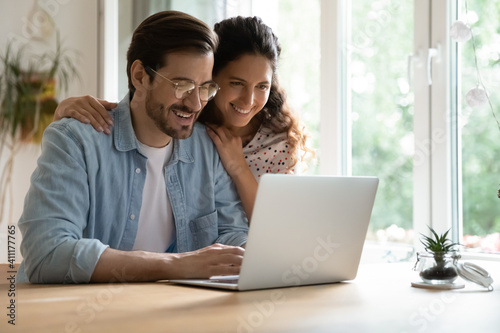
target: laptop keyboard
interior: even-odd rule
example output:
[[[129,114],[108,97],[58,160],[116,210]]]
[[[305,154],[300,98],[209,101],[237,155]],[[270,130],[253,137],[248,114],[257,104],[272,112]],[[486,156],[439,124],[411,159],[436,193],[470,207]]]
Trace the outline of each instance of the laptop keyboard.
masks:
[[[238,283],[239,275],[226,275],[222,276],[214,276],[210,277],[209,282],[210,283],[215,283],[232,284],[236,284]]]
[[[210,278],[209,283],[219,283],[232,284],[236,284],[238,283],[238,279],[211,279]]]

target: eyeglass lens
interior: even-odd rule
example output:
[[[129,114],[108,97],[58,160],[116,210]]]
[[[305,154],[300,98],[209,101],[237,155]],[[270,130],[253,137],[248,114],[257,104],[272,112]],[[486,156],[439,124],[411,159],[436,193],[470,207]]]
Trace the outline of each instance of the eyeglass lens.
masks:
[[[188,80],[179,80],[175,82],[162,75],[147,65],[146,70],[147,70],[157,74],[164,79],[168,80],[169,82],[173,84],[175,97],[178,99],[183,99],[190,95],[194,90],[197,87],[194,81]],[[200,100],[205,102],[211,100],[216,94],[219,89],[218,85],[214,82],[209,82],[199,86],[199,96]]]
[[[185,80],[181,80],[176,82],[175,97],[179,99],[183,99],[190,95],[194,90],[196,86],[194,82]],[[203,85],[199,86],[199,91],[201,101],[209,101],[214,97],[217,92],[218,88],[215,83],[206,83]]]

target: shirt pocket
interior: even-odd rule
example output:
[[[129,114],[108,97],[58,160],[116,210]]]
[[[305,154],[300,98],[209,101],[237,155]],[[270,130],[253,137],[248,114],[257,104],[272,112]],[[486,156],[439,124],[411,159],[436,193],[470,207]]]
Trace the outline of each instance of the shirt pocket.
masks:
[[[196,248],[202,248],[214,244],[214,243],[218,237],[218,226],[217,211],[204,216],[195,219],[190,222],[190,228]]]

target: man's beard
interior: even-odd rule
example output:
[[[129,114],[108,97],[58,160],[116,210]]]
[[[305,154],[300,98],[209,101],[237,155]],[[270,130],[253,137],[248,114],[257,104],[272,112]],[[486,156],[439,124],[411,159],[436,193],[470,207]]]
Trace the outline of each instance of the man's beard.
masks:
[[[169,113],[173,113],[172,108],[186,113],[193,113],[186,106],[180,105],[172,104],[167,112],[165,108],[164,104],[155,104],[151,102],[151,96],[147,96],[145,108],[146,108],[146,113],[153,121],[157,127],[161,131],[167,135],[175,139],[185,139],[191,136],[193,129],[193,125],[185,125],[180,127],[180,129],[174,128],[168,124],[167,117]],[[177,117],[175,114],[172,116]]]

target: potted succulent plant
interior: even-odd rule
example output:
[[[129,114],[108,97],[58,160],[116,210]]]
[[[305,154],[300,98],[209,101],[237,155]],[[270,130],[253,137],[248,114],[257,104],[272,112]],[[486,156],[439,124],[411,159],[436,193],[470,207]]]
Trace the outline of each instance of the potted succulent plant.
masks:
[[[447,238],[450,230],[439,236],[433,229],[429,227],[431,233],[431,237],[422,234],[423,238],[421,241],[425,248],[426,253],[417,253],[417,262],[415,266],[415,270],[419,271],[421,279],[426,283],[437,284],[442,284],[451,283],[457,278],[458,274],[456,266],[456,261],[461,257],[456,253],[455,249],[458,244],[454,243],[449,239]]]

